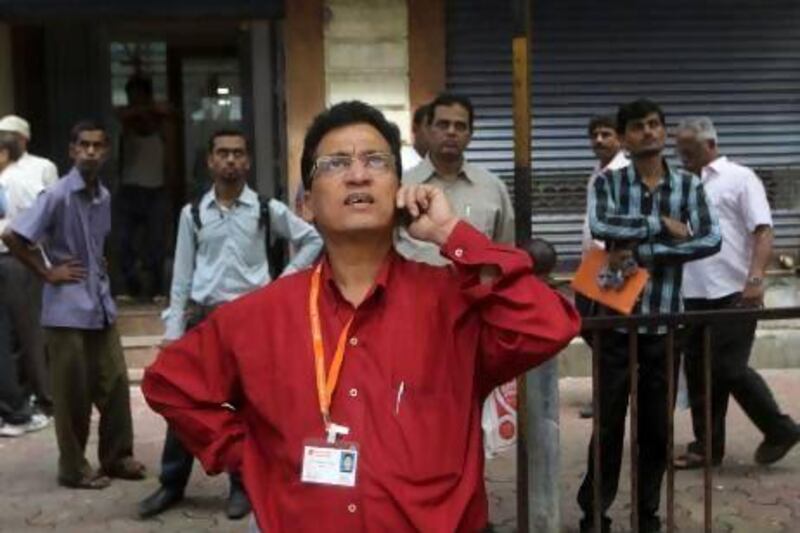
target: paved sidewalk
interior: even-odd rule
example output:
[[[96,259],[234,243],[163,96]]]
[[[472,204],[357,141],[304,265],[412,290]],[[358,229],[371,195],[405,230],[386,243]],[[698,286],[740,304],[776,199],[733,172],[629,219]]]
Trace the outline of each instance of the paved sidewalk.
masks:
[[[246,532],[247,520],[232,523],[223,514],[228,481],[225,476],[209,478],[196,467],[184,503],[154,519],[142,521],[135,518],[136,503],[157,487],[158,464],[164,431],[164,422],[147,408],[138,388],[132,388],[137,456],[148,465],[150,477],[141,483],[115,480],[111,488],[99,492],[69,490],[58,487],[55,481],[57,455],[53,427],[19,439],[0,439],[0,531],[14,533],[47,531],[100,533],[119,532]],[[768,468],[754,466],[751,455],[761,438],[734,403],[729,410],[729,453],[714,479],[714,531],[755,532],[800,532],[800,445],[778,464]],[[580,514],[574,499],[584,470],[590,423],[577,417],[578,404],[589,398],[589,380],[582,378],[566,378],[561,381],[562,407],[561,412],[562,488],[561,509],[565,531],[574,531]],[[488,471],[491,516],[498,532],[514,532],[516,506],[513,457],[502,457],[489,462]],[[702,531],[702,472],[677,472],[676,514],[680,531]],[[782,407],[800,420],[800,370],[764,371]],[[623,474],[620,494],[612,510],[616,531],[626,531],[629,496],[627,474]],[[685,411],[676,415],[676,443],[686,443],[689,433],[689,417]],[[89,446],[91,460],[95,460],[96,425]]]

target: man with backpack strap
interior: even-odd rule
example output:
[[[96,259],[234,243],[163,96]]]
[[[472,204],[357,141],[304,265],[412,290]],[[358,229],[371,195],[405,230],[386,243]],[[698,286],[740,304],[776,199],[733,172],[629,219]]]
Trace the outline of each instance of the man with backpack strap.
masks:
[[[164,339],[168,342],[180,338],[186,330],[200,323],[218,306],[265,285],[272,280],[268,253],[273,235],[291,241],[297,253],[282,273],[291,273],[310,265],[319,255],[323,242],[314,228],[294,214],[286,205],[274,199],[262,198],[246,184],[250,166],[247,138],[239,131],[221,130],[214,133],[209,142],[207,163],[213,184],[212,188],[199,199],[186,205],[180,214],[169,308],[164,313],[166,328]],[[180,501],[191,472],[193,457],[183,446],[172,431],[168,429],[164,446],[159,489],[140,503],[139,514],[143,517],[154,516]],[[227,509],[228,518],[242,518],[251,510],[238,473],[230,472],[231,486]]]

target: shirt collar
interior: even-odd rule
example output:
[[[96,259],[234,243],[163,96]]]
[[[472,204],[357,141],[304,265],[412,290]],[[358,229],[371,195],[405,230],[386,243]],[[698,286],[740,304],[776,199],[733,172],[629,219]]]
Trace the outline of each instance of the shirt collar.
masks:
[[[235,204],[250,205],[255,205],[258,201],[258,196],[246,183],[239,196],[235,201]],[[201,200],[201,207],[207,209],[213,205],[218,205],[215,193],[215,188],[212,186],[204,195]]]
[[[717,175],[721,173],[722,167],[726,164],[728,160],[726,156],[720,156],[711,162],[703,168],[702,173],[704,176],[708,174],[706,172]]]
[[[424,176],[423,182],[428,182],[435,176],[439,176],[430,158],[430,154],[426,154],[426,156],[420,164],[422,172]],[[473,183],[475,182],[474,175],[474,167],[464,159],[462,166],[457,175],[458,178],[464,178],[468,181]]]
[[[662,165],[664,169],[664,174],[659,182],[658,187],[668,183],[671,184],[675,181],[677,174],[670,164],[668,162],[666,158],[662,157]],[[635,164],[631,163],[630,166],[632,168],[634,175],[634,180],[642,184],[642,180],[637,168],[636,168]],[[625,166],[622,170],[624,173]]]
[[[78,192],[86,190],[86,184],[82,176],[76,167],[72,167],[70,171],[63,179],[67,184],[68,190],[71,192]],[[98,193],[97,199],[102,200],[109,194],[106,188],[100,183],[98,183]]]
[[[392,268],[398,257],[397,253],[392,246],[388,253],[378,273],[373,286],[362,303],[362,305],[374,298],[377,294],[385,292]],[[327,255],[326,253],[322,259],[322,277],[323,285],[331,295],[335,297],[336,301],[346,302],[332,276],[332,272]]]

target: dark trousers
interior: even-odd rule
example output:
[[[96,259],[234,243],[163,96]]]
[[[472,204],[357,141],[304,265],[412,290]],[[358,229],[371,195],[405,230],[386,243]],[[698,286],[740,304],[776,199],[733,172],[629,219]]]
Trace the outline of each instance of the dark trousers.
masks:
[[[172,429],[168,427],[165,439],[161,462],[161,472],[159,479],[161,485],[182,494],[188,482],[192,470],[194,459],[193,455],[184,447]],[[241,489],[242,485],[240,474],[231,472],[229,475],[232,489],[236,488]]]
[[[667,376],[665,346],[666,335],[639,334],[638,342],[639,379],[638,383],[639,495],[639,516],[642,521],[651,521],[658,513],[661,485],[666,466],[667,418],[671,412],[667,407]],[[622,459],[626,416],[630,386],[628,346],[628,335],[617,332],[604,332],[601,340],[599,365],[600,379],[598,384],[600,395],[600,436],[602,448],[601,461],[601,505],[604,515],[617,494]],[[594,468],[593,443],[589,444],[587,472],[578,493],[578,503],[589,521],[593,514],[593,472]],[[677,378],[677,355],[673,375]],[[593,433],[592,440],[599,436]]]
[[[720,323],[711,326],[711,408],[712,460],[721,460],[725,452],[726,415],[730,396],[734,397],[745,413],[766,437],[779,439],[796,431],[794,421],[787,415],[782,413],[764,379],[748,365],[757,325],[756,321],[738,321],[734,323]],[[692,415],[692,423],[695,440],[689,450],[700,455],[705,455],[704,403],[705,397],[703,354],[703,327],[694,327],[689,330],[684,350],[685,358],[685,371]],[[741,294],[735,293],[720,299],[685,299],[685,309],[692,311],[706,311],[730,308],[738,301]]]
[[[185,448],[172,429],[168,426],[162,453],[160,481],[162,486],[166,487],[178,492],[183,492],[191,474],[194,458],[190,451]],[[213,311],[214,307],[202,306],[190,301],[187,310],[187,330],[196,326],[200,323]],[[240,473],[229,472],[231,488],[242,489]]]
[[[118,194],[120,224],[121,268],[127,291],[133,295],[139,295],[142,290],[142,285],[137,267],[137,259],[141,260],[143,270],[150,276],[153,293],[160,294],[163,290],[163,270],[167,198],[164,187],[150,188],[123,184]],[[141,252],[137,254],[136,245],[137,233],[143,231]]]
[[[115,326],[111,325],[101,330],[90,330],[70,328],[45,328],[50,364],[51,383],[53,392],[55,428],[59,449],[59,478],[65,482],[75,482],[92,471],[85,457],[85,450],[89,434],[92,405],[100,412],[98,454],[102,469],[113,469],[119,462],[133,455],[133,432],[127,371],[119,336]]]
[[[6,273],[0,268],[0,417],[5,422],[11,424],[23,424],[29,421],[31,417],[31,410],[25,393],[20,383],[16,359],[13,353],[11,343],[11,324],[9,308],[7,304],[8,280]]]
[[[52,396],[50,388],[44,342],[44,333],[40,324],[42,285],[39,279],[19,261],[7,254],[0,254],[0,269],[7,280],[7,288],[4,300],[8,307],[12,333],[19,347],[18,361],[20,365],[21,379],[26,389],[26,394],[33,394],[40,409],[49,415],[52,411]]]

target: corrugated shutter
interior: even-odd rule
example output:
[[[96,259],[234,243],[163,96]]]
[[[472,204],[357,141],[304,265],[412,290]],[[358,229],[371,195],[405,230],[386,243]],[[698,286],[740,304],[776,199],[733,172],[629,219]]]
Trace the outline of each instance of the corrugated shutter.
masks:
[[[594,163],[585,132],[590,115],[615,113],[619,103],[645,96],[663,105],[669,125],[688,115],[709,114],[718,126],[721,147],[728,156],[756,168],[765,179],[775,208],[794,206],[783,192],[796,187],[771,181],[773,175],[794,180],[800,177],[800,2],[785,0],[766,2],[754,0],[665,0],[600,2],[593,0],[543,0],[533,2],[532,40],[532,153],[534,184],[534,232],[560,241],[571,257],[579,245],[580,212],[584,209],[585,181]],[[476,108],[476,131],[467,155],[471,160],[483,164],[511,182],[513,171],[511,103],[511,3],[482,0],[450,0],[447,11],[447,87],[472,98]],[[800,230],[790,224],[791,235],[784,235],[784,242],[797,242]]]
[[[593,164],[585,133],[586,123],[592,114],[615,112],[618,104],[644,95],[663,105],[670,123],[686,115],[708,114],[716,121],[725,153],[748,165],[761,168],[800,166],[800,3],[792,1],[705,2],[684,0],[635,2],[599,2],[592,0],[544,0],[534,2],[532,33],[533,168],[535,173],[586,172]],[[471,160],[480,161],[501,174],[512,173],[511,82],[510,44],[511,26],[509,3],[484,0],[449,1],[447,24],[447,88],[473,97],[477,110],[476,134],[469,153]]]

